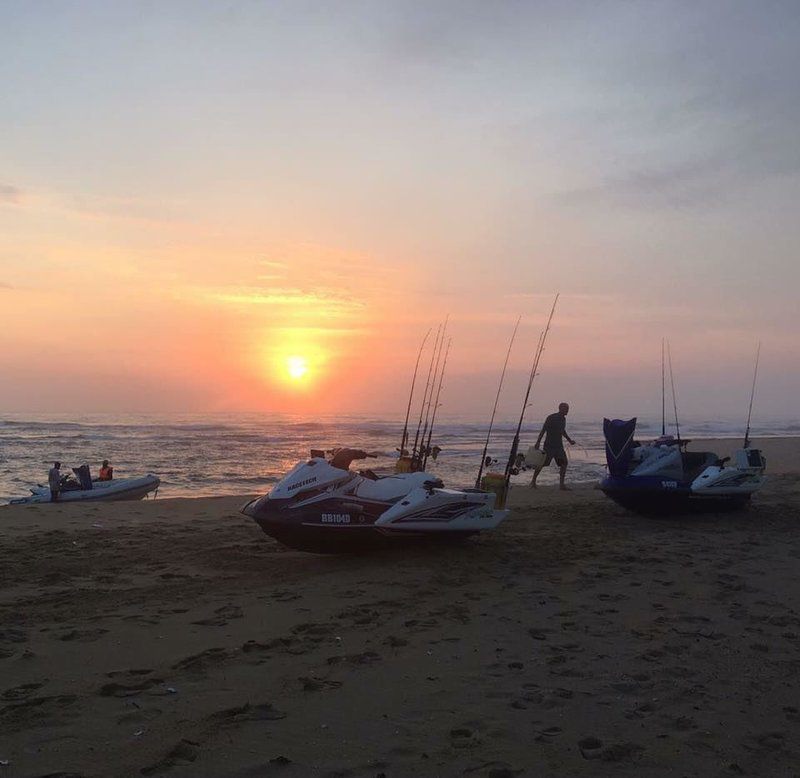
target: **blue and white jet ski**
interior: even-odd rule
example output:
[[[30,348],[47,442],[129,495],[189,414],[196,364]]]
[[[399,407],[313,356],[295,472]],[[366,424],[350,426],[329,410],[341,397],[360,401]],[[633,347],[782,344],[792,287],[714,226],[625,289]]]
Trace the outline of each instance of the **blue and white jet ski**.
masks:
[[[366,452],[353,449],[338,449],[329,461],[316,450],[310,459],[299,463],[277,483],[269,493],[246,504],[241,511],[255,520],[266,534],[294,549],[319,553],[334,553],[396,542],[432,538],[454,540],[494,529],[508,516],[509,510],[495,510],[496,494],[480,490],[447,490],[436,476],[422,472],[396,474],[380,477],[368,470],[356,472],[349,469],[353,460],[366,458]]]
[[[661,514],[731,510],[745,506],[766,481],[765,471],[766,461],[759,450],[748,445],[734,452],[732,462],[730,457],[720,459],[715,453],[687,451],[687,445],[690,441],[663,436],[650,443],[641,443],[633,439],[637,420],[603,419],[608,473],[599,486],[605,494],[623,507],[639,513]]]

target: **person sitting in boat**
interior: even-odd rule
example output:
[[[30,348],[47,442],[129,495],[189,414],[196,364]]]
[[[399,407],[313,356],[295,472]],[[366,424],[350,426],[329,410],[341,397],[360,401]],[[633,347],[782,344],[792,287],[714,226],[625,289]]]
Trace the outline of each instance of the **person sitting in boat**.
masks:
[[[534,448],[538,450],[543,437],[545,438],[543,447],[544,457],[543,461],[536,466],[530,487],[536,488],[537,477],[543,468],[555,461],[559,469],[559,484],[561,490],[567,490],[565,483],[565,477],[568,464],[568,459],[564,447],[563,440],[565,439],[573,446],[574,442],[566,431],[566,417],[569,411],[569,405],[563,402],[559,404],[557,412],[549,415],[546,419],[540,432]]]
[[[99,473],[98,481],[109,481],[113,479],[113,467],[109,466],[109,460],[103,460]]]
[[[55,461],[48,474],[48,482],[50,490],[51,502],[54,502],[58,500],[61,489],[61,475],[60,470],[61,464],[59,461]]]

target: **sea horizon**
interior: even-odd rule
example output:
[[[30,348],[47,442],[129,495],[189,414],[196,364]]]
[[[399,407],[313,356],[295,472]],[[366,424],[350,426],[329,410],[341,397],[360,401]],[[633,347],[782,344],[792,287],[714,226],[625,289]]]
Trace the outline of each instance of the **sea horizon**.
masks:
[[[95,474],[103,458],[111,461],[118,478],[154,472],[163,481],[158,496],[180,497],[262,493],[313,448],[355,447],[379,454],[364,465],[381,470],[390,469],[396,457],[405,418],[398,415],[350,414],[320,414],[312,417],[297,414],[262,412],[164,413],[91,413],[87,414],[6,412],[0,415],[0,501],[22,496],[37,484],[45,482],[50,463],[57,458],[67,468],[87,463]],[[488,420],[443,413],[437,420],[431,443],[442,447],[440,457],[427,468],[453,487],[473,484],[488,427]],[[575,483],[593,482],[603,475],[605,467],[602,420],[571,413],[567,425],[577,444],[569,449],[571,463],[567,479]],[[681,437],[699,440],[715,438],[735,440],[744,436],[744,419],[702,419],[689,416],[680,420]],[[800,436],[800,419],[758,417],[751,425],[751,438]],[[495,421],[488,454],[502,462],[507,456],[518,420],[506,417]],[[532,414],[523,425],[520,450],[524,453],[535,441],[544,413]],[[645,440],[661,433],[661,419],[639,418],[636,434]],[[542,484],[555,483],[557,473],[553,467],[542,474]],[[419,419],[413,417],[409,425],[412,442]],[[675,424],[667,422],[667,433],[675,434]],[[525,483],[527,475],[523,472],[514,480]]]

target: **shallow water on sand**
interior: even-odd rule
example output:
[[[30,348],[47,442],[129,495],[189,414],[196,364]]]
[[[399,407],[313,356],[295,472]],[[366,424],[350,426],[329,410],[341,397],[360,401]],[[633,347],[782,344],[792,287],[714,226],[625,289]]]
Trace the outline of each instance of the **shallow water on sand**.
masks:
[[[402,420],[346,416],[313,419],[262,414],[170,415],[92,415],[79,416],[6,414],[0,421],[0,501],[26,494],[29,487],[46,482],[48,467],[57,458],[67,467],[88,463],[95,474],[104,457],[111,461],[118,477],[154,472],[163,480],[159,496],[197,496],[262,493],[297,461],[308,456],[310,448],[355,447],[382,454],[366,464],[376,469],[392,467],[402,429]],[[472,486],[486,435],[486,422],[452,418],[437,424],[432,442],[443,449],[437,461],[429,464],[428,470],[440,476],[449,486]],[[569,418],[568,428],[577,445],[570,449],[571,462],[569,480],[576,482],[596,481],[605,471],[601,422]],[[741,435],[741,421],[682,422],[682,433],[688,437],[731,437]],[[488,453],[505,463],[515,425],[508,421],[497,424]],[[758,435],[800,435],[800,424],[781,420],[759,425]],[[521,452],[534,442],[540,421],[525,424]],[[638,434],[645,438],[657,435],[661,424],[639,420]],[[542,483],[553,483],[558,476],[555,467],[542,473]],[[527,481],[525,472],[515,478]]]

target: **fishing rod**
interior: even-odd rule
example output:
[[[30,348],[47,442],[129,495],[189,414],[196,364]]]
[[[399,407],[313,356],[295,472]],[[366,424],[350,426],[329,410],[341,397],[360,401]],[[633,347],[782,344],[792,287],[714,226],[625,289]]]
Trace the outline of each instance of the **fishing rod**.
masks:
[[[425,414],[425,419],[419,449],[417,453],[417,460],[416,464],[421,466],[424,456],[424,451],[426,436],[428,432],[431,411],[431,407],[433,403],[434,390],[436,386],[442,352],[444,345],[444,339],[447,327],[449,317],[449,313],[444,321],[438,347],[432,379]]]
[[[662,336],[661,363],[662,391],[662,429],[661,434],[664,438],[666,434],[665,415],[665,340]]]
[[[752,410],[756,385],[760,354],[761,342],[759,341],[757,346],[757,350],[755,364],[750,400],[746,430],[743,448],[747,449],[749,445],[749,436]]]
[[[411,453],[412,467],[413,470],[413,463],[417,456],[417,450],[425,406],[429,388],[433,366],[441,329],[441,323],[437,328],[437,332],[435,337],[433,350],[430,361],[427,375],[426,384],[421,406],[415,438]]]
[[[431,449],[431,443],[434,425],[439,404],[439,400],[445,371],[452,339],[449,337],[448,341],[441,372],[440,371],[439,379],[430,427],[428,435],[427,443],[425,447],[422,464],[422,469],[424,472]]]
[[[560,294],[556,294],[546,325],[540,336],[528,382],[519,420],[506,466],[504,476],[504,500],[509,485],[511,474],[516,458],[519,445],[519,439],[525,412],[528,406],[531,389],[535,378],[538,372],[539,365],[559,297]]]
[[[418,370],[421,357],[426,343],[432,330],[430,327],[423,339],[419,349],[413,374],[410,392],[407,407],[407,411],[401,441],[401,445],[399,449],[400,457],[404,456],[405,447],[408,441],[408,425]]]
[[[488,429],[485,443],[481,458],[479,469],[475,484],[475,489],[481,489],[480,484],[489,444],[491,434],[500,395],[503,384],[507,366],[512,348],[518,329],[521,319],[520,315],[515,324],[509,343],[502,370]]]
[[[676,435],[679,446],[681,442],[678,415],[675,390],[673,370],[671,356],[671,349],[669,341],[667,341],[667,351],[671,386],[676,428]]]

